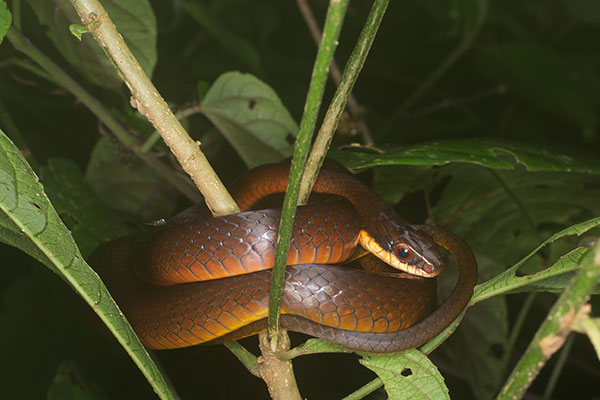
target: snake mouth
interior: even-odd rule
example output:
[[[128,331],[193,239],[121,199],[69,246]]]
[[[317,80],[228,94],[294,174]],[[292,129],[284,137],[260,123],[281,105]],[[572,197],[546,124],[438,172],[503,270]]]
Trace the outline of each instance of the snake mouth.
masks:
[[[431,278],[435,277],[440,274],[445,270],[445,263],[439,263],[434,265],[434,264],[425,260],[421,260],[421,262],[416,265],[415,269],[420,272],[419,275],[424,277]]]

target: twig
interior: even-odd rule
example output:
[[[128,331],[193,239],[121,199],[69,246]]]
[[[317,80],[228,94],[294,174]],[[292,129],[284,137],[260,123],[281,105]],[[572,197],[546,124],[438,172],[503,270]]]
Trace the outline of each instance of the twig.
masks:
[[[275,399],[300,399],[300,397],[293,372],[291,361],[280,359],[277,354],[289,350],[289,338],[286,332],[280,329],[280,311],[286,262],[289,249],[294,217],[297,206],[300,185],[300,181],[310,146],[327,78],[327,72],[337,45],[339,36],[349,0],[331,0],[326,18],[323,37],[317,53],[305,105],[304,112],[291,163],[287,189],[285,194],[277,242],[275,261],[272,275],[269,299],[268,332],[259,334],[259,339],[262,355],[259,365],[262,377],[267,384],[271,396]]]
[[[301,400],[294,374],[292,364],[289,360],[284,360],[279,358],[278,354],[289,350],[290,344],[288,335],[282,335],[275,348],[273,348],[267,332],[264,332],[259,335],[259,344],[262,356],[258,360],[258,365],[260,376],[266,383],[270,394],[273,400]]]
[[[308,160],[302,181],[300,192],[300,204],[306,204],[318,172],[328,149],[349,96],[363,66],[387,7],[389,0],[375,0],[362,30],[356,45],[351,54],[344,70],[344,74],[323,120]]]
[[[358,102],[353,94],[349,93],[347,100],[347,106],[354,119],[359,121],[361,134],[364,144],[369,145],[373,145],[374,143],[372,136],[363,116],[363,107]],[[308,0],[297,0],[298,6],[303,17],[317,46],[321,39],[321,31],[316,21],[314,14],[307,1]],[[337,62],[333,59],[330,71],[330,75],[338,87],[342,79],[342,74]]]
[[[349,0],[332,0],[327,13],[322,40],[318,50],[313,70],[303,116],[292,159],[287,188],[284,200],[277,244],[276,254],[272,277],[268,323],[268,329],[272,337],[276,340],[280,330],[279,321],[281,300],[285,270],[295,212],[297,207],[300,185],[300,180],[313,134],[327,79],[327,72],[337,45],[339,35]]]
[[[376,378],[370,382],[355,391],[342,399],[343,400],[359,400],[365,397],[369,394],[373,392],[383,385],[383,384],[380,378]]]
[[[518,315],[514,323],[507,342],[501,365],[502,365],[503,369],[507,366],[511,355],[520,332],[526,320],[529,315],[529,311],[534,301],[537,296],[537,292],[532,292],[527,295],[525,301],[521,305]]]
[[[236,358],[247,368],[249,372],[253,374],[254,376],[261,377],[261,376],[257,359],[254,355],[236,341],[230,342],[224,343],[224,346],[233,353]]]
[[[214,215],[223,215],[239,211],[239,209],[199,148],[200,143],[192,140],[169,108],[167,104],[145,74],[101,4],[96,0],[70,0],[83,23],[116,67],[120,75],[132,94],[131,104],[150,121],[163,138],[183,168],[190,176],[205,198],[206,204]]]
[[[197,104],[192,106],[184,108],[176,112],[175,115],[178,120],[184,119],[188,117],[202,112],[202,107]],[[159,132],[155,130],[150,135],[146,140],[139,148],[138,153],[146,153],[151,149],[161,136]]]

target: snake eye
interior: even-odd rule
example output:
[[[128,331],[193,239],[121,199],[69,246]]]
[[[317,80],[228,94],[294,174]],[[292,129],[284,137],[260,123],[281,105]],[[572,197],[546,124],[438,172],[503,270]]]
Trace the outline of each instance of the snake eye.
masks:
[[[411,260],[413,256],[413,254],[412,250],[405,245],[403,244],[399,244],[401,245],[396,246],[395,251],[396,256],[400,262],[407,262]]]

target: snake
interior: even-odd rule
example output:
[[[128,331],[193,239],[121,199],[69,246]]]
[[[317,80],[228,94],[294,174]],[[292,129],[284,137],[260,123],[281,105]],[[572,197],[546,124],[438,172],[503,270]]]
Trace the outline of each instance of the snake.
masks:
[[[420,346],[439,334],[455,320],[467,306],[477,280],[477,263],[469,246],[455,234],[435,226],[411,224],[400,216],[371,189],[340,165],[328,163],[322,167],[311,192],[322,199],[297,208],[287,261],[280,319],[282,328],[313,336],[356,350],[381,353],[396,352]],[[99,246],[89,257],[89,263],[99,274],[144,345],[151,349],[171,349],[203,344],[216,344],[239,339],[264,331],[267,326],[269,295],[281,210],[276,208],[260,208],[271,197],[286,191],[290,164],[284,162],[260,166],[249,171],[230,191],[241,209],[240,213],[208,218],[193,208],[177,215],[160,226],[143,233],[113,240]],[[455,287],[445,300],[436,308],[436,278],[446,267],[437,244],[448,250],[456,260],[459,272]],[[362,269],[341,264],[365,254]]]

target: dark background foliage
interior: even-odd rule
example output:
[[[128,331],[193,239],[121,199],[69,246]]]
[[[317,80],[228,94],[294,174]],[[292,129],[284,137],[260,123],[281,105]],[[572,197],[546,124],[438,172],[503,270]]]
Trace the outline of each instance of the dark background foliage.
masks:
[[[593,0],[545,0],[492,2],[484,14],[479,0],[409,0],[391,2],[355,91],[377,146],[411,145],[431,140],[477,138],[510,140],[588,161],[598,156],[599,142],[597,123],[600,94],[600,62],[597,39],[600,35],[600,3]],[[598,180],[592,174],[528,173],[522,166],[494,177],[486,169],[470,164],[456,164],[449,167],[385,167],[360,174],[414,223],[429,219],[451,227],[473,245],[482,268],[482,279],[490,278],[523,257],[545,238],[563,227],[598,215]],[[293,1],[199,1],[210,24],[200,24],[185,1],[152,1],[157,30],[157,63],[151,79],[176,111],[198,102],[200,93],[223,72],[236,70],[256,75],[274,89],[296,121],[300,120],[316,48]],[[66,284],[19,250],[1,245],[4,276],[1,282],[0,337],[4,347],[0,391],[3,398],[43,398],[51,387],[49,398],[60,398],[61,380],[73,379],[84,389],[108,398],[152,398],[150,387],[118,344],[95,329],[81,301]],[[109,201],[120,189],[128,195],[138,186],[143,196],[116,211],[122,226],[101,229],[125,230],[184,208],[189,202],[166,186],[159,178],[147,176],[129,149],[118,144],[94,116],[69,93],[21,67],[16,61],[26,59],[5,40],[0,49],[0,126],[26,154],[60,213],[60,202],[81,201],[69,196],[71,187],[101,188],[92,150],[128,171],[128,180],[107,183],[97,197]],[[479,304],[447,346],[431,356],[446,379],[452,399],[487,398],[495,394],[545,315],[556,294],[538,294],[515,346],[506,354],[509,331],[528,294],[517,294]],[[159,352],[158,356],[182,398],[266,398],[265,384],[249,374],[223,346]],[[297,359],[294,364],[302,395],[311,399],[340,398],[376,376],[358,364],[354,355],[319,355]],[[89,90],[142,139],[153,129],[130,109],[126,88],[95,84],[61,55],[31,6],[37,2],[22,2],[22,31],[30,40]],[[600,398],[599,367],[588,338],[577,336],[551,398]],[[229,183],[246,169],[243,161],[203,115],[185,120],[189,133],[203,141],[203,149],[223,180]],[[370,6],[369,2],[351,2],[335,59],[343,65],[353,47]],[[465,49],[424,95],[408,107],[405,102],[460,45]],[[527,266],[531,272],[549,264],[573,246],[572,242],[551,248]],[[115,236],[86,225],[77,237],[76,217],[64,211],[60,214],[77,238]],[[540,398],[547,386],[554,358],[533,385],[527,398]],[[504,182],[523,202],[530,222],[497,183]],[[333,148],[360,141],[360,136],[338,136]],[[321,0],[310,2],[321,22],[327,5]],[[96,243],[77,241],[86,256]],[[247,338],[242,343],[256,351],[256,338]],[[62,2],[55,1],[50,9],[59,14]],[[432,204],[432,213],[425,207],[425,196]],[[334,89],[330,84],[325,99],[329,99]],[[293,335],[295,344],[305,338]]]

